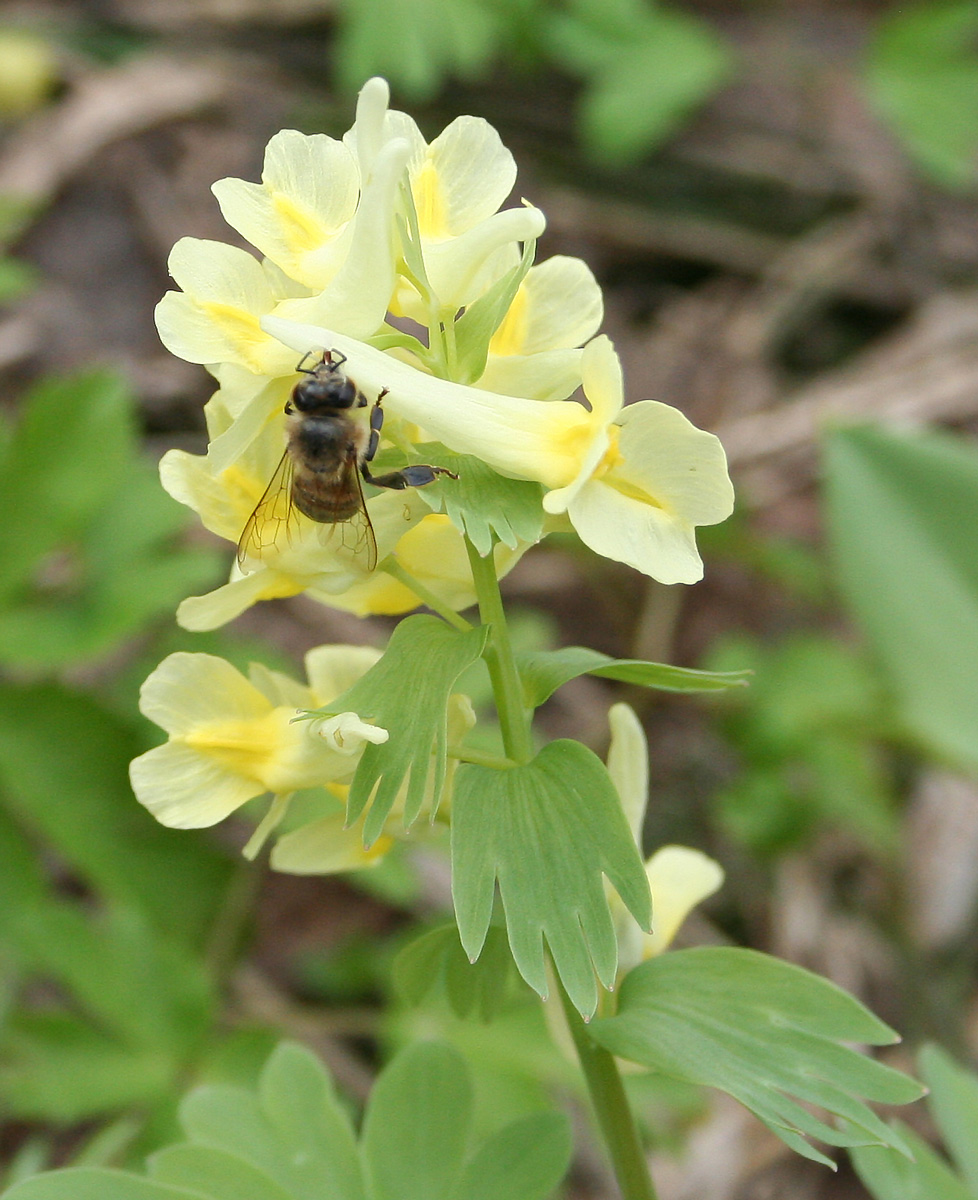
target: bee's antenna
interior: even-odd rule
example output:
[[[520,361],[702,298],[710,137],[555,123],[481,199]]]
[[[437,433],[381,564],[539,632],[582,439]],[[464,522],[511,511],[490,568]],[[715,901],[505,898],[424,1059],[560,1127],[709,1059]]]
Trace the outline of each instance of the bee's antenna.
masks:
[[[317,353],[316,351],[312,350],[306,352],[300,360],[295,369],[298,373],[314,374],[316,369],[303,366],[309,358]]]
[[[323,358],[330,368],[334,370],[338,369],[343,364],[348,361],[347,356],[338,351],[331,351],[327,350],[323,352]]]

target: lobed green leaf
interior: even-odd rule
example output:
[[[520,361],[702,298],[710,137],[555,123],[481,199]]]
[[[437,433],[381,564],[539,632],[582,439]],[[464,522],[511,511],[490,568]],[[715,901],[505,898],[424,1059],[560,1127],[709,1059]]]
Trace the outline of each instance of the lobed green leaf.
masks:
[[[484,1144],[466,1168],[457,1195],[457,1200],[545,1200],[558,1185],[566,1172],[571,1158],[572,1147],[568,1120],[560,1113],[538,1113],[512,1122]]]
[[[612,781],[600,760],[582,744],[565,740],[547,744],[530,764],[499,771],[464,763],[456,775],[452,814],[452,886],[461,942],[472,961],[482,952],[491,917],[495,882],[499,884],[511,949],[521,975],[542,996],[548,991],[544,942],[549,946],[557,971],[574,1004],[586,1017],[594,1013],[597,1003],[596,975],[607,988],[613,985],[617,966],[617,944],[602,877],[606,875],[638,922],[648,929],[651,903],[646,875]]]
[[[457,677],[480,657],[489,630],[485,626],[459,633],[437,618],[419,614],[400,621],[382,658],[352,687],[328,706],[331,713],[352,711],[390,731],[387,743],[365,747],[348,794],[348,823],[354,823],[370,802],[364,826],[364,842],[369,846],[378,838],[403,786],[406,790],[403,805],[405,827],[409,827],[418,818],[427,793],[433,816],[440,802],[446,774],[447,736],[447,704]]]
[[[974,1200],[975,1195],[956,1177],[947,1164],[925,1141],[902,1123],[895,1123],[894,1130],[906,1144],[912,1157],[908,1157],[889,1148],[872,1146],[854,1147],[849,1152],[857,1174],[875,1200]]]
[[[458,480],[440,479],[419,494],[435,509],[443,509],[458,529],[467,535],[483,558],[491,552],[494,538],[515,550],[520,542],[535,543],[540,539],[543,526],[542,485],[531,481],[511,479],[499,475],[478,458],[453,452],[439,443],[426,443],[424,449],[436,462],[459,476]]]
[[[973,0],[953,0],[949,3],[919,4],[906,8],[901,6],[881,18],[866,62],[866,85],[874,105],[891,123],[919,165],[941,183],[950,188],[972,187],[978,180],[978,54],[975,50],[975,36],[978,32],[978,7]]]
[[[175,1145],[158,1152],[150,1158],[148,1165],[151,1178],[161,1184],[204,1196],[209,1200],[292,1200],[290,1194],[265,1173],[246,1162],[217,1149],[188,1143]]]
[[[580,116],[584,138],[595,158],[611,163],[632,161],[674,132],[694,108],[704,102],[732,74],[731,52],[703,21],[682,12],[627,3],[595,5],[579,4],[574,15],[558,13],[551,22],[551,43],[559,60],[589,80],[583,97]]]
[[[666,954],[637,966],[623,981],[617,1016],[595,1021],[590,1036],[611,1052],[669,1076],[724,1090],[754,1112],[775,1134],[806,1158],[833,1165],[808,1139],[814,1138],[832,1145],[883,1145],[908,1153],[903,1139],[879,1119],[859,1097],[897,1105],[919,1098],[923,1089],[912,1079],[848,1048],[846,1042],[885,1044],[898,1040],[897,1035],[849,994],[804,969],[752,950],[706,947]],[[840,1131],[802,1106],[813,1105],[843,1119],[847,1126]]]

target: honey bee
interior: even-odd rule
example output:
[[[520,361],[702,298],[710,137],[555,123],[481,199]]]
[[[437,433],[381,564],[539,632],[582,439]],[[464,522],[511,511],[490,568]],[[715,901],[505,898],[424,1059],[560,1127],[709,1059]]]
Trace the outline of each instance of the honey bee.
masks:
[[[324,350],[311,367],[306,364],[317,352],[306,353],[295,369],[306,377],[297,382],[284,409],[287,419],[287,442],[285,451],[267,487],[246,524],[238,543],[237,558],[240,567],[250,558],[260,559],[273,547],[283,526],[290,537],[296,510],[316,522],[330,527],[327,537],[340,528],[344,545],[363,557],[367,570],[373,570],[377,561],[377,543],[364,498],[362,480],[381,488],[397,490],[428,485],[440,475],[459,478],[448,469],[427,465],[415,465],[374,477],[367,467],[377,452],[384,415],[381,403],[388,390],[382,390],[371,410],[368,427],[352,417],[352,410],[367,407],[368,400],[342,368],[347,359],[337,351]]]

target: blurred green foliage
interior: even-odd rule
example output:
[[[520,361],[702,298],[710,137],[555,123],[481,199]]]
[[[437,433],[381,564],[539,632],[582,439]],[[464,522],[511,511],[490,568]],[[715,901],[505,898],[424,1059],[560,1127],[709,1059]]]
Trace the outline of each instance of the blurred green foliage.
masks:
[[[139,455],[130,397],[121,380],[104,371],[76,378],[44,381],[26,398],[16,423],[8,422],[0,429],[0,664],[49,670],[102,657],[150,621],[171,615],[180,599],[216,576],[219,559],[212,550],[175,548],[174,539],[186,523],[182,509],[161,491],[154,468]]]
[[[176,1200],[193,1195],[201,1200],[417,1200],[545,1200],[567,1170],[571,1148],[569,1123],[562,1114],[542,1110],[499,1127],[472,1153],[470,1147],[474,1090],[465,1060],[449,1045],[428,1041],[403,1050],[379,1076],[371,1092],[359,1142],[329,1077],[313,1054],[296,1044],[281,1043],[264,1066],[256,1090],[211,1085],[190,1093],[181,1106],[180,1121],[187,1140],[158,1151],[148,1161],[148,1177],[90,1167],[49,1173],[25,1180],[5,1194],[12,1200]]]
[[[890,122],[917,163],[939,183],[951,188],[974,187],[978,181],[978,0],[945,0],[906,8],[898,6],[880,20],[867,56],[866,75],[868,91],[879,112]]]
[[[895,1131],[906,1140],[913,1153],[912,1159],[883,1147],[865,1147],[849,1151],[858,1175],[875,1200],[976,1200],[978,1196],[978,1142],[974,1136],[978,1125],[978,1073],[961,1067],[936,1045],[925,1046],[919,1057],[919,1073],[930,1091],[926,1103],[950,1157],[950,1164],[917,1133],[902,1122],[894,1122]]]
[[[501,62],[526,70],[553,66],[582,81],[578,112],[579,129],[587,149],[597,161],[614,164],[632,162],[676,132],[691,113],[714,93],[734,72],[734,54],[726,42],[698,17],[642,0],[570,0],[556,7],[537,0],[458,0],[450,5],[431,0],[342,0],[335,52],[338,76],[348,90],[355,90],[371,75],[382,74],[411,101],[430,100],[449,78],[484,81]]]
[[[751,662],[756,673],[751,687],[742,693],[732,693],[718,711],[718,723],[739,766],[735,778],[715,795],[716,812],[726,832],[758,856],[771,857],[800,849],[827,826],[843,827],[871,849],[893,855],[900,842],[894,790],[879,742],[888,729],[883,688],[860,654],[832,637],[813,633],[793,636],[774,646],[746,637],[729,638],[715,647],[709,660],[714,667]]]
[[[866,636],[892,695],[903,734],[930,754],[972,773],[978,772],[978,550],[971,517],[978,509],[978,453],[974,446],[943,432],[894,433],[869,426],[838,431],[828,439],[826,456],[826,498],[828,526],[838,580],[846,601]]]

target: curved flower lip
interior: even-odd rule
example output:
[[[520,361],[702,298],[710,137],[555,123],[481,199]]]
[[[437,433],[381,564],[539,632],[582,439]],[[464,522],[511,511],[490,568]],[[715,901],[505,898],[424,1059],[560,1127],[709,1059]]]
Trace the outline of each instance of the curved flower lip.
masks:
[[[502,395],[430,376],[366,344],[329,329],[266,316],[261,327],[292,349],[302,352],[323,349],[337,350],[347,357],[348,371],[368,396],[389,389],[383,405],[391,413],[422,428],[432,440],[439,440],[458,453],[473,454],[505,476],[537,480],[550,488],[566,485],[579,473],[581,439],[591,440],[592,415],[581,405],[571,402],[549,402]]]
[[[389,740],[389,730],[363,721],[357,713],[348,711],[331,716],[318,717],[310,722],[310,730],[324,740],[332,751],[342,756],[351,756],[359,752],[365,743],[382,744]]]

